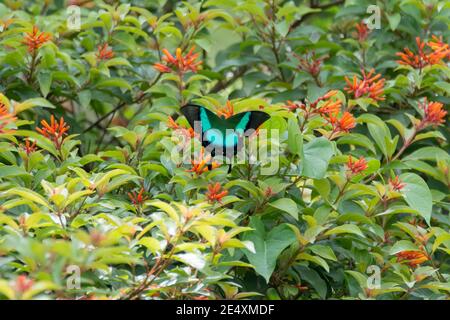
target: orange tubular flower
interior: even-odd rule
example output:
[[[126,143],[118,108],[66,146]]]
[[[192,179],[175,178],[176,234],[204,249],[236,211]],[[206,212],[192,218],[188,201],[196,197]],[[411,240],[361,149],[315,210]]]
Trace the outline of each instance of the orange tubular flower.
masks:
[[[389,184],[393,191],[399,191],[403,189],[406,185],[406,184],[401,181],[397,175],[394,179],[389,179]]]
[[[128,193],[128,196],[132,203],[136,206],[141,206],[148,198],[148,196],[144,195],[145,190],[143,189],[145,188],[141,188],[139,192],[140,193],[137,193],[134,191]]]
[[[437,42],[432,42],[426,43],[421,41],[420,37],[416,37],[416,42],[418,49],[418,54],[414,54],[409,48],[405,48],[403,52],[399,52],[395,54],[401,58],[397,62],[402,65],[408,65],[412,67],[417,69],[421,69],[429,65],[441,64],[443,58],[449,57],[450,53],[450,48],[446,45],[439,41]],[[425,52],[425,45],[427,45],[432,51],[428,53]],[[439,38],[434,37],[435,41]]]
[[[352,175],[358,174],[367,169],[368,167],[367,161],[366,161],[364,157],[360,157],[360,159],[354,162],[351,156],[350,155],[347,163],[347,167],[349,171]]]
[[[416,250],[406,250],[400,252],[396,254],[397,258],[397,262],[403,262],[407,263],[410,267],[415,267],[429,260],[429,257],[424,252]]]
[[[348,86],[344,88],[348,93],[352,93],[355,99],[359,98],[365,95],[377,101],[381,101],[385,99],[383,96],[384,90],[385,79],[380,79],[382,74],[379,74],[372,76],[376,70],[372,69],[367,75],[364,70],[361,70],[363,78],[362,80],[359,80],[355,74],[352,81],[347,77],[344,78]]]
[[[174,71],[179,72],[181,75],[189,71],[196,73],[203,61],[196,61],[200,55],[198,53],[194,53],[195,47],[194,45],[184,57],[183,57],[181,48],[177,48],[175,57],[166,49],[162,50],[163,54],[162,61],[163,62],[154,64],[154,68],[163,73],[168,73]]]
[[[206,194],[206,195],[208,199],[211,203],[216,201],[220,203],[221,203],[221,199],[227,195],[228,193],[228,191],[226,190],[222,190],[222,189],[221,185],[217,182],[217,183],[208,185],[208,191]]]
[[[226,106],[222,108],[217,111],[217,115],[220,116],[225,117],[226,119],[234,115],[234,108],[231,102],[229,101],[227,101]]]
[[[319,102],[326,100],[332,97],[338,93],[338,91],[336,90],[331,90],[324,95],[318,98],[312,103],[310,105],[311,108],[316,108]]]
[[[438,39],[438,37],[434,35],[432,35],[432,41],[430,41],[426,44],[433,50],[439,52],[444,52],[444,51],[448,52],[447,57],[447,59],[450,59],[450,46],[447,44],[443,42],[443,39],[441,35]]]
[[[36,143],[36,141],[32,142],[27,138],[25,141],[25,145],[22,145],[22,147],[26,154],[29,155],[37,150]]]
[[[174,119],[170,116],[169,115],[167,126],[168,124],[168,127],[174,130],[181,130],[181,133],[185,136],[189,138],[191,138],[195,137],[196,134],[193,128],[184,128],[177,124]]]
[[[304,104],[300,102],[301,103],[294,103],[293,101],[289,100],[288,100],[286,105],[283,106],[283,108],[285,108],[292,112],[293,112],[298,109],[305,109],[305,105]]]
[[[98,50],[96,54],[97,59],[100,60],[108,60],[113,58],[114,57],[114,53],[112,49],[112,48],[109,47],[107,43],[105,43],[103,44],[98,46]]]
[[[323,106],[320,107],[318,111],[321,115],[335,115],[339,113],[341,109],[342,103],[342,101],[340,100],[332,101],[328,100],[330,101],[326,101]]]
[[[26,275],[21,275],[16,278],[15,287],[16,292],[22,294],[27,291],[33,286],[34,282],[31,278],[30,280]]]
[[[168,127],[175,130],[180,128],[180,127],[170,115],[168,118]]]
[[[339,119],[334,115],[329,115],[329,119],[328,120],[331,124],[333,128],[333,133],[347,132],[345,133],[347,133],[356,126],[356,122],[355,119],[351,113],[347,112],[345,112]]]
[[[369,28],[368,28],[366,23],[362,22],[361,22],[356,25],[357,34],[359,43],[360,42],[364,42],[367,38],[370,32]]]
[[[7,133],[11,131],[9,130],[4,130],[5,127],[9,124],[14,122],[17,118],[11,113],[9,111],[6,106],[6,105],[1,102],[0,103],[0,134],[3,133]]]
[[[36,24],[33,28],[31,32],[25,34],[24,39],[22,43],[28,46],[28,52],[33,52],[38,49],[45,43],[51,40],[52,36],[48,33],[44,32],[40,32]]]
[[[156,63],[152,66],[156,69],[161,73],[169,73],[173,70],[172,69],[165,65],[160,63]]]
[[[323,61],[326,58],[324,57],[317,58],[315,53],[313,50],[313,52],[300,56],[294,53],[294,57],[298,60],[298,64],[297,68],[310,74],[311,76],[316,77],[319,75]]]
[[[217,162],[208,163],[211,161],[211,155],[204,156],[204,148],[202,148],[200,152],[199,158],[196,160],[191,160],[191,162],[192,168],[186,171],[188,172],[192,172],[198,175],[200,175],[205,172],[207,172],[211,169],[212,170],[220,166]]]
[[[420,123],[418,124],[417,129],[420,130],[428,126],[437,126],[445,122],[445,116],[447,115],[447,111],[443,110],[443,104],[438,102],[428,102],[426,97],[423,102],[419,103],[419,107],[424,111],[424,116]]]
[[[64,135],[67,135],[67,132],[70,127],[64,122],[64,118],[62,116],[59,122],[55,120],[54,116],[52,114],[51,117],[50,123],[49,125],[45,119],[41,121],[42,128],[35,127],[37,131],[47,138],[52,140],[58,150],[61,148],[62,143],[64,140]]]

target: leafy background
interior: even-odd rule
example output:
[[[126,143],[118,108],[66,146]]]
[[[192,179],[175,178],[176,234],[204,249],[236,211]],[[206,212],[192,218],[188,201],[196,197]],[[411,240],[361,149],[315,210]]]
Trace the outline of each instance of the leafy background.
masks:
[[[3,299],[256,299],[448,299],[450,289],[449,176],[448,109],[450,91],[449,42],[450,5],[449,1],[340,1],[224,0],[168,1],[4,0],[0,5],[0,295]],[[216,111],[233,112],[262,109],[272,117],[262,128],[279,130],[279,170],[269,176],[260,173],[270,159],[234,166],[229,174],[227,165],[209,170],[197,162],[179,166],[171,160],[175,128],[189,138],[192,134],[178,109],[190,100]],[[374,2],[380,10],[380,28],[371,30],[361,24]],[[69,29],[70,5],[78,5],[81,11],[80,30]],[[401,57],[407,47],[412,55]],[[373,281],[379,272],[380,285]],[[81,278],[77,287],[77,270]]]

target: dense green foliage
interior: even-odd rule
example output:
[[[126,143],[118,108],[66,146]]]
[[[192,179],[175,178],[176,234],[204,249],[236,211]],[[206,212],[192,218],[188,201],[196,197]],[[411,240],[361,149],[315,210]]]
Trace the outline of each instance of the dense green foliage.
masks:
[[[0,5],[0,299],[64,298],[153,299],[330,299],[448,299],[450,295],[450,259],[449,204],[450,172],[448,109],[450,102],[450,2],[434,0],[323,1],[281,0],[137,0],[125,1],[47,0],[43,1],[3,0]],[[260,143],[280,150],[253,163],[235,164],[228,173],[228,165],[206,166],[198,158],[187,164],[173,162],[172,153],[180,137],[197,139],[179,110],[189,100],[226,115],[247,110],[263,110],[272,116],[260,129],[278,129],[279,139],[261,138]],[[280,166],[268,175],[263,172],[276,158]],[[77,29],[77,8],[68,5],[80,5],[80,25]],[[379,13],[379,28],[370,28]]]

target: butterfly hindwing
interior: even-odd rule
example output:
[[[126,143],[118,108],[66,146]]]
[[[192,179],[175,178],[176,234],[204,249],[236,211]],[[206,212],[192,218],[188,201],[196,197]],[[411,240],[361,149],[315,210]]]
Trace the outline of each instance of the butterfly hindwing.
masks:
[[[237,131],[245,133],[247,130],[251,129],[255,130],[266,121],[271,117],[267,113],[260,111],[248,111],[240,113],[234,115],[227,120],[231,122],[236,122],[236,120],[239,120],[237,124],[234,128]]]

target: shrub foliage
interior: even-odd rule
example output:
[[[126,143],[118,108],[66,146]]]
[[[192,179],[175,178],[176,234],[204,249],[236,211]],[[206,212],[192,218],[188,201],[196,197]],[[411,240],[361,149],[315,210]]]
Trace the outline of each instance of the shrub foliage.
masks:
[[[450,102],[450,29],[450,3],[436,0],[369,1],[231,0],[156,1],[6,0],[0,4],[0,297],[6,299],[71,298],[146,299],[329,299],[448,299],[450,294],[449,167],[447,106]],[[263,110],[272,116],[260,129],[277,130],[279,139],[268,138],[261,142],[279,151],[268,158],[232,166],[206,163],[210,158],[202,152],[187,165],[173,160],[173,150],[181,140],[198,139],[179,110],[186,102],[194,102],[225,116],[246,110]],[[279,166],[270,175],[262,173],[276,158]]]

